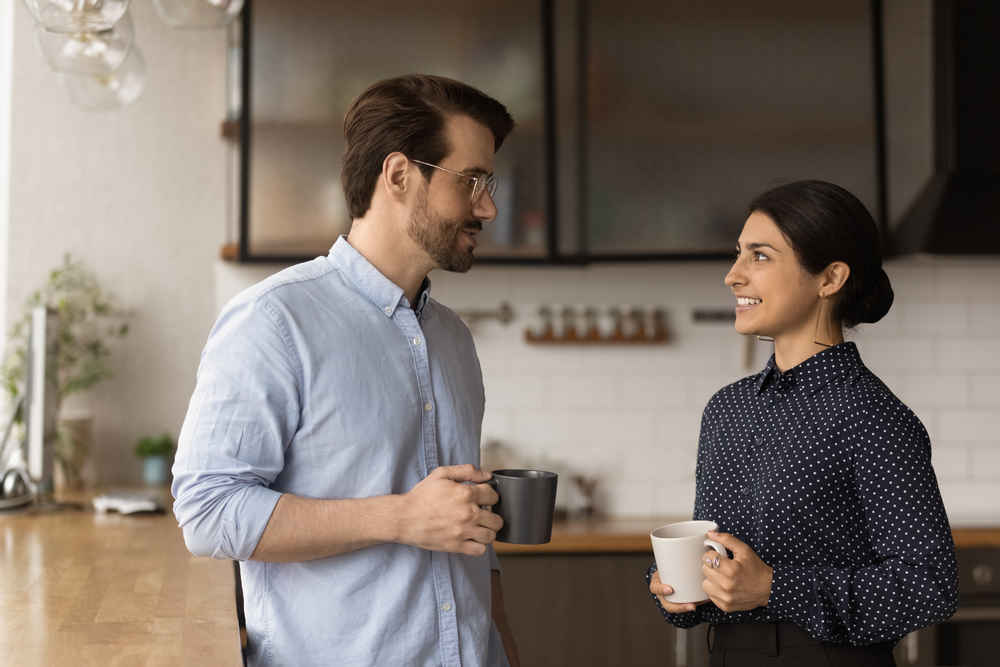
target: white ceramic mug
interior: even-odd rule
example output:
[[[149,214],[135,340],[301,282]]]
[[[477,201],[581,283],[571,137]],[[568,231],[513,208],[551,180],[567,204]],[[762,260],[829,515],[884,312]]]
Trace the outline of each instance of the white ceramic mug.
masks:
[[[650,538],[661,583],[669,585],[674,589],[674,594],[665,597],[667,601],[678,603],[700,602],[709,598],[702,588],[704,555],[707,548],[713,549],[724,558],[728,557],[725,547],[721,544],[706,537],[706,532],[718,530],[718,525],[711,521],[686,521],[662,526],[651,531]]]

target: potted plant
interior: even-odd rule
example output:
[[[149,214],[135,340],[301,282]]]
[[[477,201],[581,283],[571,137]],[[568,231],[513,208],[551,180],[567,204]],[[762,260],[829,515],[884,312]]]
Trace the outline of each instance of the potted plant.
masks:
[[[115,305],[115,297],[100,285],[94,272],[81,261],[66,253],[61,265],[51,270],[45,284],[30,295],[25,304],[21,317],[13,325],[9,333],[2,369],[3,381],[11,405],[16,405],[24,390],[32,309],[45,305],[58,313],[57,331],[58,345],[54,365],[57,378],[56,399],[60,405],[69,396],[88,389],[112,375],[109,359],[111,352],[110,342],[128,334],[127,314]],[[82,485],[81,471],[86,459],[92,434],[92,416],[78,414],[60,421],[59,438],[55,450],[55,458],[67,486],[77,488]]]
[[[166,483],[170,464],[170,458],[174,450],[174,441],[170,434],[165,433],[159,436],[149,436],[139,439],[135,449],[136,455],[143,459],[143,473],[144,481],[150,485],[161,485]]]

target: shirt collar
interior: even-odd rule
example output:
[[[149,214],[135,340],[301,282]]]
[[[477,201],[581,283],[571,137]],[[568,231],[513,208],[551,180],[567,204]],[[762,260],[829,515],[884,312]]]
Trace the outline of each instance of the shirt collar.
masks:
[[[330,250],[328,258],[346,279],[352,284],[359,293],[367,298],[382,311],[390,319],[400,306],[410,306],[402,288],[395,284],[384,275],[347,241],[346,236],[340,235]],[[420,316],[429,298],[431,282],[425,276],[416,300],[415,313]]]
[[[782,373],[776,365],[773,353],[765,367],[758,375],[755,381],[755,389],[758,394],[769,384],[776,384],[788,386],[797,386],[805,390],[822,386],[832,381],[854,375],[862,365],[860,355],[854,342],[848,341],[830,347],[810,357],[798,365]]]

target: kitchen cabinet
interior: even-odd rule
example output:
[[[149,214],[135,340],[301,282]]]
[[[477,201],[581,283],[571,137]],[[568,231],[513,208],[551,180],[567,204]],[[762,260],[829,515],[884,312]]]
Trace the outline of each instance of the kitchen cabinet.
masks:
[[[277,4],[246,1],[240,30],[234,30],[230,80],[238,83],[226,133],[238,141],[237,168],[232,169],[231,257],[243,261],[295,261],[326,252],[336,235],[347,231],[350,223],[339,182],[343,116],[351,101],[375,80],[414,71],[450,76],[477,86],[507,104],[518,125],[496,157],[498,218],[481,234],[477,257],[488,263],[573,263],[728,257],[736,241],[750,197],[781,181],[818,177],[845,185],[880,216],[884,189],[879,166],[880,144],[875,37],[880,3],[875,0],[845,0],[839,3],[803,3],[790,0],[678,2],[647,0],[630,3],[626,12],[613,0],[521,0],[472,6],[457,0],[443,0],[416,11],[400,0],[378,0],[360,5],[301,0]]]
[[[585,56],[582,73],[581,138],[587,157],[581,164],[585,249],[589,257],[729,251],[734,245],[751,198],[777,183],[812,177],[835,182],[855,193],[877,216],[878,208],[873,8],[870,0],[816,3],[775,0],[750,3],[718,0],[690,3],[643,0],[630,3],[626,12],[616,0],[591,0],[584,4]]]
[[[246,1],[240,28],[230,35],[231,49],[243,48],[240,57],[230,57],[230,78],[238,90],[229,97],[239,100],[230,111],[234,118],[227,133],[239,142],[239,168],[233,170],[231,187],[238,192],[236,202],[239,260],[293,261],[326,253],[337,235],[348,232],[351,222],[340,183],[344,117],[352,101],[376,81],[413,72],[441,75],[470,83],[503,101],[518,123],[496,158],[498,216],[479,237],[478,254],[498,258],[542,259],[547,253],[549,147],[545,88],[543,3],[538,0],[519,0],[471,5],[461,0],[441,0],[418,9],[401,0],[377,0],[365,3],[332,3],[321,0],[295,0],[279,3]]]
[[[542,666],[603,667],[610,665],[655,666],[676,665],[675,630],[662,617],[649,598],[643,575],[652,560],[648,554],[601,554],[557,555],[517,555],[501,556],[503,590],[507,612],[524,667]]]

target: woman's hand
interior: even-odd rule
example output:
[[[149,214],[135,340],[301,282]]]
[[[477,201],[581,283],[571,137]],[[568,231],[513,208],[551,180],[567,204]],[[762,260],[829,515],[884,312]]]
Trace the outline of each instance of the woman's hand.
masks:
[[[649,589],[651,593],[655,595],[662,606],[667,612],[677,614],[689,612],[695,610],[696,606],[708,602],[707,600],[696,603],[674,603],[666,600],[666,596],[674,594],[674,589],[670,586],[662,583],[658,572],[654,572],[651,577]]]
[[[704,557],[702,569],[705,577],[703,588],[715,605],[724,612],[730,612],[748,610],[767,605],[770,595],[773,576],[773,569],[761,560],[753,550],[739,539],[727,533],[708,532],[708,537],[720,543],[733,553],[733,559],[723,557],[714,552],[707,552]]]

